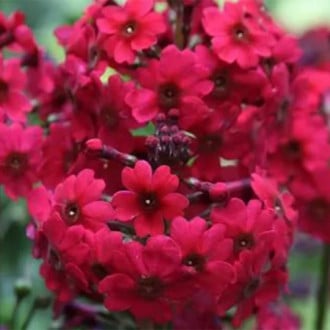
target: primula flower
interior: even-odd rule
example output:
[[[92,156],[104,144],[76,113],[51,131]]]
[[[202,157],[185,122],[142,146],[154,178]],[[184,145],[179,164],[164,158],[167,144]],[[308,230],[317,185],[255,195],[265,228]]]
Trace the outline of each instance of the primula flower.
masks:
[[[213,226],[207,230],[207,224],[204,219],[197,217],[189,221],[179,217],[174,219],[171,225],[171,238],[180,246],[182,253],[182,263],[185,267],[193,276],[195,281],[200,288],[207,290],[211,293],[218,294],[231,283],[235,281],[235,272],[233,267],[225,260],[231,257],[233,245],[232,239],[224,238],[225,227],[219,224]]]
[[[330,158],[330,147],[328,143],[328,133],[327,128],[321,116],[317,115],[306,115],[294,116],[290,129],[279,138],[276,150],[272,151],[269,156],[269,171],[281,182],[287,182],[288,178],[300,176],[302,179],[305,175],[305,171],[311,173],[327,166]]]
[[[20,124],[13,124],[12,126],[8,126],[1,124],[0,127],[0,183],[4,185],[6,194],[11,198],[15,199],[19,196],[25,196],[32,189],[32,185],[38,180],[38,169],[40,165],[41,159],[42,129],[36,126],[30,127],[24,129]]]
[[[116,62],[121,63],[126,62],[133,63],[137,52],[149,48],[157,42],[157,35],[165,32],[166,28],[162,15],[152,12],[154,0],[128,0],[123,7],[113,6],[106,6],[102,11],[104,18],[97,19],[97,25],[101,33],[108,36],[104,44],[104,48],[110,57],[114,58]]]
[[[132,116],[130,107],[125,102],[125,98],[128,92],[132,89],[133,85],[130,83],[124,83],[121,79],[119,75],[114,75],[109,78],[107,85],[103,86],[99,107],[98,135],[104,144],[110,145],[116,148],[122,152],[131,152],[134,146],[134,140],[130,130],[137,126],[135,121]]]
[[[50,125],[49,134],[43,145],[43,159],[39,174],[43,184],[48,188],[54,189],[61,181],[65,179],[78,153],[78,145],[73,142],[72,131],[70,125],[55,123]]]
[[[98,288],[101,293],[105,294],[105,306],[111,311],[119,311],[130,310],[133,315],[138,319],[150,319],[157,323],[164,323],[172,319],[172,314],[171,301],[179,301],[191,294],[191,287],[189,281],[185,283],[185,275],[181,268],[181,255],[180,250],[176,243],[170,238],[162,235],[157,235],[148,240],[146,246],[136,242],[127,243],[125,251],[117,254],[117,259],[114,274],[105,277],[100,283]]]
[[[220,223],[226,226],[225,236],[233,239],[233,253],[237,258],[241,252],[245,250],[254,250],[264,243],[271,243],[274,236],[273,224],[275,220],[275,213],[270,209],[263,209],[260,201],[256,200],[251,200],[247,205],[241,200],[233,197],[225,208],[214,208],[211,215],[211,218],[214,223]]]
[[[138,80],[142,88],[136,89],[127,95],[126,101],[132,108],[134,118],[139,122],[146,122],[152,119],[160,112],[167,112],[172,109],[178,109],[180,113],[191,113],[192,103],[198,103],[201,97],[211,92],[213,86],[212,82],[206,79],[207,71],[196,61],[196,57],[194,53],[188,49],[181,51],[172,45],[165,48],[162,52],[159,60],[151,60],[146,68],[143,68],[138,71]]]
[[[271,330],[282,329],[293,330],[297,330],[301,329],[301,322],[298,315],[294,314],[294,312],[287,306],[282,303],[278,302],[278,303],[267,305],[269,306],[264,306],[258,311],[257,318],[257,325],[255,330],[265,330],[263,329]]]
[[[257,66],[260,56],[269,57],[271,53],[271,47],[276,43],[273,37],[270,33],[266,33],[258,24],[257,18],[255,19],[246,14],[243,3],[236,3],[226,2],[221,13],[218,8],[211,7],[204,10],[203,25],[208,35],[212,36],[212,43],[213,49],[220,59],[228,63],[236,62],[243,68],[247,68]]]
[[[276,180],[266,177],[260,175],[255,172],[252,176],[251,186],[254,191],[259,198],[264,202],[266,207],[273,208],[287,219],[294,224],[297,218],[297,213],[293,207],[294,199],[292,195],[287,191],[281,192],[276,181]]]
[[[0,56],[0,116],[6,115],[11,119],[15,121],[25,122],[26,118],[26,113],[32,109],[29,99],[23,93],[26,81],[26,76],[20,68],[20,63],[18,59],[3,60],[2,56]]]
[[[56,187],[54,197],[53,212],[58,212],[62,220],[68,227],[74,225],[83,225],[84,227],[94,231],[99,229],[105,226],[107,221],[113,219],[114,214],[110,203],[102,200],[101,199],[105,184],[103,180],[94,178],[94,172],[86,168],[77,175],[71,175]]]
[[[152,167],[145,161],[138,161],[133,169],[128,167],[124,168],[122,172],[122,180],[123,184],[129,191],[120,191],[114,194],[112,201],[115,211],[117,219],[121,221],[129,221],[134,220],[134,225],[137,235],[142,236],[160,234],[164,232],[164,220],[171,220],[176,216],[182,215],[183,211],[188,205],[188,200],[183,195],[174,192],[178,189],[179,182],[178,178],[174,175],[170,173],[170,168],[166,165],[158,167],[152,174]]]
[[[220,297],[218,303],[218,313],[221,315],[231,307],[237,304],[237,308],[232,322],[235,327],[239,327],[244,320],[250,316],[255,308],[260,308],[277,299],[280,292],[280,288],[284,286],[287,280],[288,276],[286,271],[282,269],[269,269],[268,260],[268,249],[260,250],[255,254],[245,250],[240,257],[240,260],[236,262],[237,281],[232,285],[228,287]]]

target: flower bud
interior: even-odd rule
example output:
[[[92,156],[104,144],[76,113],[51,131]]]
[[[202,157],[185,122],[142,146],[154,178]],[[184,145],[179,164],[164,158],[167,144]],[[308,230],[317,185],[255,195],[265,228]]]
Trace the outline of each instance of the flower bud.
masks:
[[[29,280],[25,279],[21,279],[17,280],[14,287],[15,295],[16,295],[18,299],[23,299],[30,294],[32,287],[31,283]]]

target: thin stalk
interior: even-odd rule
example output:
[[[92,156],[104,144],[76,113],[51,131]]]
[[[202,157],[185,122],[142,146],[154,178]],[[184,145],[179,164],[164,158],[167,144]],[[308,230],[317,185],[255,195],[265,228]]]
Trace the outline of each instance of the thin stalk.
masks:
[[[320,267],[319,282],[319,287],[317,295],[316,311],[315,330],[324,330],[326,325],[326,318],[328,307],[328,301],[330,285],[329,286],[330,274],[330,244],[324,243],[323,248]]]
[[[15,304],[11,315],[10,324],[10,329],[15,329],[15,322],[18,318],[17,316],[20,304],[22,301],[23,300],[19,297],[16,297]]]
[[[34,301],[30,310],[22,326],[21,330],[26,330],[28,327],[31,321],[34,316],[37,309],[37,307],[35,301]]]

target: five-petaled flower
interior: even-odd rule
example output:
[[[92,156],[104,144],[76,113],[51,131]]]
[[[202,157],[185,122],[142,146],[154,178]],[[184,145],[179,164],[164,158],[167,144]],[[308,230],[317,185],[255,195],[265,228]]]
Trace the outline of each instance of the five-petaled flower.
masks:
[[[182,215],[184,210],[188,205],[188,200],[184,195],[174,192],[177,190],[179,183],[178,177],[170,173],[170,168],[167,166],[159,166],[153,174],[150,164],[145,161],[138,161],[133,169],[128,167],[124,168],[122,172],[122,179],[123,185],[129,190],[116,192],[113,197],[112,203],[115,209],[116,218],[121,221],[134,221],[134,225],[137,235],[142,236],[160,234],[164,232],[164,220],[171,220],[176,216]]]

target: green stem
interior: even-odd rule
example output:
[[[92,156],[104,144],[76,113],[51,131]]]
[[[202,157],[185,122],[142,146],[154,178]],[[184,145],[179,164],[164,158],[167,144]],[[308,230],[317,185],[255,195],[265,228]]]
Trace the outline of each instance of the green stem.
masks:
[[[329,292],[330,286],[329,288],[330,268],[330,245],[325,243],[324,243],[323,247],[323,251],[321,259],[320,275],[319,282],[319,289],[317,294],[316,313],[315,330],[324,330],[326,323],[326,315],[328,300]]]
[[[22,326],[21,330],[26,330],[28,327],[31,321],[34,316],[37,309],[37,307],[35,301],[34,301],[28,314],[27,317],[24,322]]]
[[[17,320],[17,316],[20,304],[22,300],[20,297],[16,297],[15,304],[11,315],[10,324],[10,329],[15,329],[15,321]]]

